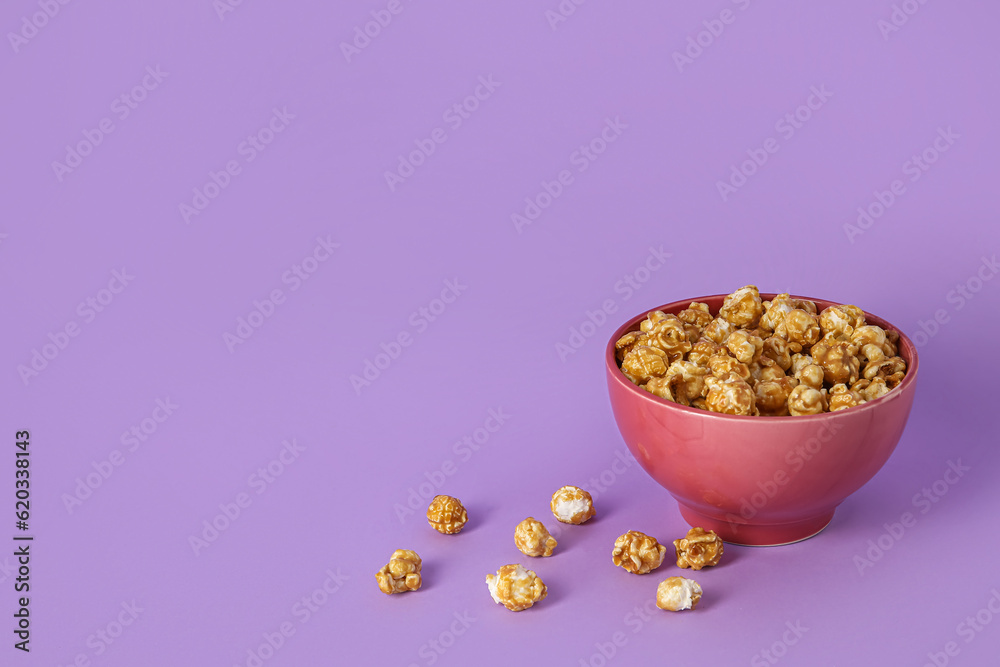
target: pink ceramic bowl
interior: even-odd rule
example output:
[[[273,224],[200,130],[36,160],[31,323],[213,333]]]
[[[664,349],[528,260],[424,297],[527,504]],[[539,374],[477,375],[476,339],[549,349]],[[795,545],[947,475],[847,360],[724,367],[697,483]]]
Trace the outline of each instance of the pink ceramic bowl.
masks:
[[[821,532],[832,519],[836,506],[867,482],[885,464],[901,437],[913,402],[919,366],[915,345],[900,332],[899,353],[908,363],[905,379],[882,398],[846,410],[809,416],[759,417],[727,415],[680,405],[658,397],[633,384],[621,372],[615,359],[615,342],[627,331],[638,329],[644,313],[623,324],[611,337],[606,348],[605,363],[611,404],[617,425],[630,451],[643,468],[677,500],[681,514],[689,524],[716,531],[726,542],[750,545],[778,545],[802,540]],[[717,313],[726,295],[717,295],[674,302],[658,309],[676,314],[694,301],[706,302],[713,313]],[[865,312],[868,323],[900,331],[885,321]],[[809,298],[822,310],[835,302]],[[765,300],[775,295],[761,294]]]

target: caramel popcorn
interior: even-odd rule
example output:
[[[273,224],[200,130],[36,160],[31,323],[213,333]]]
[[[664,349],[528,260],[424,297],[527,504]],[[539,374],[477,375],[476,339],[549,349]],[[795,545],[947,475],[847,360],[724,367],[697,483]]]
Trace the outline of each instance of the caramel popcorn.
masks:
[[[628,332],[616,342],[616,354],[622,371],[631,381],[656,396],[682,405],[734,415],[805,415],[852,408],[883,396],[904,380],[908,365],[899,355],[899,333],[866,322],[864,311],[853,305],[833,305],[819,311],[815,302],[781,293],[768,301],[762,301],[756,286],[748,285],[727,296],[715,317],[706,303],[692,302],[676,315],[657,310],[649,312],[637,331]]]
[[[762,303],[757,286],[748,285],[737,290],[726,297],[718,315],[737,327],[750,327],[756,325],[763,312]]]
[[[428,524],[436,530],[444,534],[457,534],[462,530],[467,521],[467,512],[459,499],[445,495],[436,495],[430,504],[427,511]]]
[[[691,350],[692,345],[684,328],[684,323],[675,315],[666,315],[658,320],[651,326],[643,343],[645,345],[657,348],[665,353],[669,363],[679,359]]]
[[[804,384],[800,384],[792,390],[788,397],[787,404],[790,415],[809,415],[824,412],[827,408],[826,396],[823,390],[818,390]]]
[[[689,530],[685,538],[674,540],[674,545],[676,553],[678,568],[690,568],[696,571],[708,566],[714,566],[719,563],[723,552],[723,542],[714,531],[706,531],[698,526]]]
[[[616,357],[620,364],[624,358],[636,345],[641,344],[645,339],[647,335],[643,332],[630,331],[623,335],[616,343]]]
[[[515,544],[519,551],[528,556],[535,557],[548,557],[552,555],[554,549],[557,545],[556,539],[551,536],[543,524],[532,517],[528,517],[518,524],[515,529]]]
[[[683,577],[674,576],[666,579],[659,584],[657,589],[656,600],[657,607],[664,610],[675,611],[694,609],[702,597],[703,590],[697,582]]]
[[[666,550],[666,547],[658,543],[656,539],[637,531],[629,531],[616,539],[612,556],[614,564],[632,573],[639,574],[645,574],[657,568],[662,564]]]
[[[416,591],[421,587],[422,579],[420,574],[422,561],[415,551],[409,550],[395,550],[392,555],[388,564],[379,570],[376,574],[377,582],[380,590],[387,594],[401,593],[409,591]]]
[[[706,398],[706,403],[710,411],[738,415],[749,415],[755,413],[755,396],[754,391],[744,379],[735,373],[730,373],[721,378],[710,376],[705,379],[705,386],[709,389]]]
[[[531,570],[525,568],[519,564],[509,564],[500,568],[495,575],[489,573],[486,577],[486,582],[493,600],[498,604],[502,604],[508,609],[516,612],[530,608],[537,602],[543,600],[547,595],[547,588],[540,578]]]
[[[661,377],[665,374],[668,362],[666,353],[661,349],[643,344],[638,344],[625,355],[621,365],[623,371],[635,384],[641,384],[654,377]]]
[[[736,360],[742,363],[747,364],[757,360],[763,351],[763,340],[758,336],[745,330],[739,330],[732,333],[726,340],[726,346],[729,351]]]
[[[550,505],[553,514],[560,522],[579,525],[589,520],[596,514],[591,496],[587,491],[575,486],[568,485],[560,488],[553,494]]]

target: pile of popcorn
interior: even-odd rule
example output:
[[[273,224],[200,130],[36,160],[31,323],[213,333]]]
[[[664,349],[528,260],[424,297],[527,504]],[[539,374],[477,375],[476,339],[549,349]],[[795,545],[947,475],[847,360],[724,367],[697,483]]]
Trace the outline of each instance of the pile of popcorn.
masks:
[[[486,575],[486,584],[494,602],[516,612],[530,608],[547,597],[548,588],[536,573],[519,563],[503,565],[495,573]],[[631,529],[616,540],[612,552],[612,563],[633,574],[647,574],[663,565],[667,549],[655,538]],[[673,541],[677,567],[697,570],[719,564],[723,552],[723,543],[716,533],[697,527],[689,530],[685,537]],[[422,561],[415,551],[399,549],[393,553],[389,562],[376,573],[377,586],[383,593],[390,594],[419,590],[422,584],[421,569]],[[595,516],[592,495],[577,486],[563,486],[552,495],[550,509],[557,520],[564,524],[581,525]],[[696,581],[673,575],[660,582],[656,590],[656,604],[660,609],[675,611],[695,609],[704,591]],[[558,543],[541,522],[528,516],[514,528],[514,544],[520,552],[529,557],[551,557]],[[435,497],[428,508],[427,515],[429,525],[442,534],[453,535],[461,532],[468,520],[468,513],[460,501],[452,496],[440,495]]]
[[[855,305],[835,305],[818,312],[816,303],[782,294],[763,302],[756,286],[747,285],[726,296],[718,313],[713,315],[706,303],[694,302],[676,315],[657,310],[649,312],[637,331],[628,332],[616,342],[616,355],[622,371],[629,380],[655,395],[682,405],[728,414],[762,416],[808,415],[847,409],[881,397],[902,382],[908,365],[898,354],[899,333],[866,323],[864,312]]]

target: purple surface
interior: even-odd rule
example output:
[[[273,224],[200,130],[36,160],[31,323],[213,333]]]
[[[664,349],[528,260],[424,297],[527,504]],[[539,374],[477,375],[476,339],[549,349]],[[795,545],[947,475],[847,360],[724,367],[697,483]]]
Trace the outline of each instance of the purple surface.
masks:
[[[979,281],[1000,249],[996,201],[999,8],[988,2],[840,2],[790,6],[756,1],[599,3],[543,2],[245,2],[103,3],[15,0],[0,9],[4,34],[0,268],[3,541],[13,535],[14,432],[30,428],[32,455],[31,654],[17,652],[7,629],[3,665],[291,665],[691,664],[989,664],[1000,651],[1000,573],[996,568],[996,333],[1000,280]],[[727,547],[724,565],[697,574],[706,596],[695,613],[637,613],[675,565],[640,578],[611,566],[611,544],[625,529],[643,530],[667,542],[687,530],[672,499],[636,466],[615,461],[624,448],[609,411],[602,365],[603,344],[619,322],[652,306],[693,295],[730,291],[747,283],[858,304],[898,325],[921,344],[922,375],[914,412],[895,454],[875,479],[845,502],[824,534],[798,545],[762,549]],[[530,561],[513,547],[513,525],[530,514],[554,528],[548,496],[568,482],[598,491],[596,521],[561,530],[555,557]],[[519,615],[493,605],[483,577],[509,561],[533,567],[551,588],[548,600]],[[444,477],[440,491],[462,498],[472,519],[462,535],[440,536],[417,513],[400,517],[397,508]],[[390,598],[377,591],[373,575],[395,548],[415,548],[424,559],[424,589]],[[399,11],[362,50],[345,55],[341,45],[388,6]],[[0,556],[0,607],[10,629],[15,606],[13,555]],[[247,506],[208,544],[190,544],[222,510],[239,499]],[[390,185],[385,174],[419,145],[434,152]],[[111,465],[111,473],[82,502],[67,499]],[[377,361],[383,368],[357,392],[350,378]],[[744,182],[730,171],[755,155],[761,164]],[[101,141],[79,160],[66,152],[90,136]],[[36,375],[26,374],[36,350],[52,356]],[[483,440],[490,411],[503,412],[503,424]],[[934,487],[958,461],[969,470]],[[927,149],[926,171],[911,161]]]

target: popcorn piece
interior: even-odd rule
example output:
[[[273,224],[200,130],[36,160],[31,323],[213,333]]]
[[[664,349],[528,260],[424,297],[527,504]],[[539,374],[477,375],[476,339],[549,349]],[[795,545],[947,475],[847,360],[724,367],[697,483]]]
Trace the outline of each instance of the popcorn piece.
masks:
[[[786,377],[785,373],[774,361],[767,357],[762,357],[748,366],[752,379],[747,381],[752,385],[758,382],[778,380]]]
[[[688,361],[675,361],[667,369],[666,377],[670,383],[673,400],[684,405],[689,405],[692,400],[705,396],[707,390],[703,382],[708,373],[708,369]]]
[[[832,412],[856,406],[866,401],[861,393],[850,388],[845,384],[836,384],[829,390],[829,410]]]
[[[657,568],[662,564],[666,550],[666,547],[658,543],[656,539],[637,531],[629,531],[616,539],[612,556],[612,560],[616,566],[620,566],[629,572],[637,574],[645,574]]]
[[[791,354],[788,346],[788,342],[785,338],[778,336],[769,336],[763,340],[762,356],[773,360],[782,370],[787,371],[792,367]]]
[[[700,302],[692,302],[687,309],[681,310],[677,317],[686,324],[694,325],[701,329],[708,325],[714,318],[711,313],[707,304]]]
[[[713,376],[720,378],[734,374],[745,380],[750,379],[751,375],[749,368],[746,364],[740,362],[733,357],[722,352],[709,358],[708,363],[709,368]]]
[[[719,312],[720,317],[737,327],[751,327],[756,326],[763,312],[762,303],[757,286],[747,285],[726,296],[723,304]]]
[[[851,384],[859,378],[860,361],[855,355],[858,350],[857,346],[849,342],[824,339],[814,344],[810,351],[811,357],[824,369],[824,380],[831,385],[842,383]]]
[[[548,557],[552,555],[554,549],[557,545],[556,539],[551,536],[543,524],[532,517],[528,517],[518,524],[515,529],[515,545],[523,554],[533,557]]]
[[[422,579],[420,574],[422,561],[415,551],[409,550],[395,550],[392,555],[388,564],[379,570],[376,574],[376,579],[380,590],[387,594],[401,593],[409,591],[416,591],[421,587]]]
[[[700,585],[695,581],[681,577],[674,576],[666,579],[659,584],[657,589],[656,602],[658,608],[671,611],[679,611],[692,609],[696,607],[702,596],[703,591]]]
[[[815,389],[805,384],[800,384],[792,390],[788,398],[787,404],[790,415],[809,415],[824,412],[827,406],[826,401],[826,396],[824,391]]]
[[[428,507],[427,514],[428,524],[442,534],[457,534],[462,530],[468,519],[466,510],[459,499],[446,495],[436,495]]]
[[[643,344],[646,337],[646,333],[633,331],[625,333],[616,343],[616,357],[620,364],[626,355],[638,344]]]
[[[666,355],[669,362],[680,359],[691,349],[692,345],[684,328],[684,323],[677,317],[673,315],[665,315],[652,325],[647,333],[647,337],[643,344],[662,350]]]
[[[776,380],[759,381],[754,387],[755,399],[755,406],[761,415],[776,416],[783,416],[789,414],[787,403],[792,391],[799,384],[797,379],[790,377],[786,377]]]
[[[787,340],[791,348],[798,348],[798,350],[814,345],[820,338],[820,326],[815,316],[800,308],[792,308],[785,316],[784,323],[774,332],[778,335],[783,335]]]
[[[666,372],[668,360],[665,352],[661,349],[643,344],[638,344],[625,355],[620,369],[635,383],[640,385],[653,377],[662,377]]]
[[[525,568],[519,564],[509,564],[500,568],[495,575],[489,573],[486,577],[486,582],[493,600],[498,604],[502,604],[508,609],[516,612],[530,608],[537,602],[543,600],[547,595],[547,588],[540,578],[531,570]]]
[[[759,337],[745,330],[739,330],[732,333],[726,340],[726,346],[736,360],[742,363],[747,364],[757,360],[761,355],[763,348],[763,340]]]
[[[720,353],[724,354],[722,346],[714,341],[710,339],[702,337],[693,345],[691,350],[687,356],[688,360],[700,366],[708,366],[709,358]]]
[[[596,514],[591,496],[587,491],[575,486],[568,485],[560,488],[553,494],[550,505],[552,511],[556,519],[563,523],[579,525],[589,520]]]
[[[647,319],[640,324],[640,328],[642,332],[649,332],[657,322],[667,317],[667,314],[659,310],[651,311],[647,314]]]
[[[736,415],[750,415],[756,413],[754,391],[746,381],[735,373],[730,373],[722,378],[713,376],[705,378],[705,386],[709,389],[706,398],[706,403],[710,411]]]
[[[866,383],[866,386],[860,390],[867,401],[876,400],[890,391],[885,380],[881,378],[877,377],[869,381],[869,380],[858,381]],[[857,384],[853,387],[858,387]]]
[[[851,322],[854,321],[842,307],[837,305],[825,308],[819,315],[819,323],[821,328],[822,336],[840,340],[847,340],[852,336],[854,329]]]
[[[788,293],[778,294],[772,301],[766,301],[762,304],[764,311],[759,323],[761,327],[773,332],[778,326],[784,322],[784,318],[787,313],[796,306]]]
[[[720,317],[715,319],[704,328],[702,332],[703,337],[721,345],[724,344],[729,335],[737,328],[726,320]]]
[[[698,526],[689,530],[685,538],[674,540],[674,545],[676,553],[678,568],[690,568],[696,571],[708,566],[714,566],[719,563],[723,552],[723,542],[714,531],[706,531]]]

